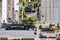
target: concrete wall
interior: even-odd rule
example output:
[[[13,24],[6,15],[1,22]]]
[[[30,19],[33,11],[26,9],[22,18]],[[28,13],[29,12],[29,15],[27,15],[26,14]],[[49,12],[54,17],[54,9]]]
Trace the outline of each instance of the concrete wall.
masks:
[[[14,0],[14,12],[15,20],[19,22],[19,0]]]
[[[44,15],[44,17],[41,17],[42,22],[49,23],[60,23],[60,0],[41,0],[41,15]]]
[[[7,18],[7,13],[8,15],[7,10],[7,0],[2,0],[2,22],[5,21],[3,22],[8,23]]]

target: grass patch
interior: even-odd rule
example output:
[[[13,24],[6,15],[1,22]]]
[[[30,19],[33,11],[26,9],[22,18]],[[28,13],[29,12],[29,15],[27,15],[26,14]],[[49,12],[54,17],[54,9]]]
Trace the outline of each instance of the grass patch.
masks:
[[[27,17],[25,17],[24,20],[29,20],[29,18]]]
[[[49,26],[45,26],[44,28],[51,28]]]
[[[10,28],[17,28],[17,26],[10,26]]]
[[[31,19],[34,23],[36,20],[35,18],[31,18]]]

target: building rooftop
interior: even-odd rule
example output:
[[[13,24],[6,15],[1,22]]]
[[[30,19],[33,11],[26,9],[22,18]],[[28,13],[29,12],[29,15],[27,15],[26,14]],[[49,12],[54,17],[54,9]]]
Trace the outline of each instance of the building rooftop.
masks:
[[[31,31],[27,30],[0,30],[0,37],[16,37],[27,38],[34,38],[34,31],[29,30]]]

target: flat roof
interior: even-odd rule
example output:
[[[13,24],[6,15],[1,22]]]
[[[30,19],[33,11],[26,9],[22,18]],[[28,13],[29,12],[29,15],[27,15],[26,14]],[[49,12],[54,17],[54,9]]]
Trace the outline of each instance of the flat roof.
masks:
[[[34,38],[34,31],[32,30],[0,30],[0,37],[16,37],[27,38]]]

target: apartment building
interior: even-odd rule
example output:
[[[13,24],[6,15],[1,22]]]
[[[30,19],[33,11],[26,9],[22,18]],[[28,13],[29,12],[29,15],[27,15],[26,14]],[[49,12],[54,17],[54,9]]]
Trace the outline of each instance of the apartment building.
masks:
[[[2,3],[0,1],[0,21],[1,19],[2,9],[1,11],[2,7]]]
[[[41,21],[44,23],[60,23],[60,12],[59,14],[60,6],[60,0],[41,0],[41,9],[40,7],[41,11]]]
[[[19,22],[19,0],[14,0],[14,17],[16,22]]]
[[[7,16],[8,14],[7,10],[8,12],[7,8],[8,9],[7,5],[8,3],[7,4],[8,0],[2,0],[2,24],[3,22],[8,23],[8,19],[7,21],[8,18]]]
[[[4,22],[7,23],[15,21],[13,22],[19,22],[19,0],[15,1],[17,0],[2,0],[2,23]]]
[[[14,15],[13,11],[14,13],[13,9],[14,5],[13,7],[13,0],[8,0],[8,10],[7,8],[8,12],[8,20],[9,22],[13,21],[13,13]]]
[[[0,40],[34,40],[35,37],[34,32],[35,31],[29,30],[14,30],[16,31],[12,30],[0,30],[1,34],[0,32]],[[27,33],[28,33],[28,34],[27,35]]]

